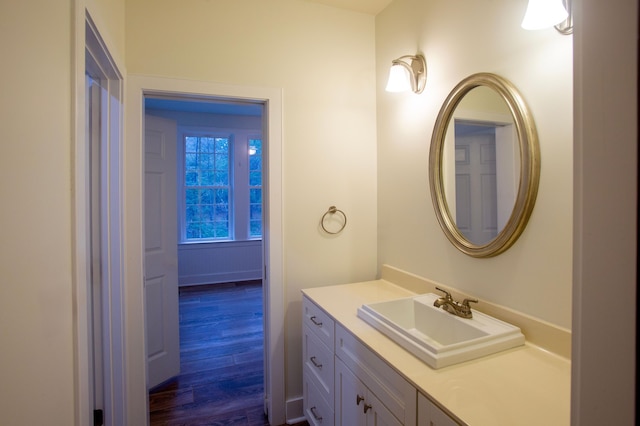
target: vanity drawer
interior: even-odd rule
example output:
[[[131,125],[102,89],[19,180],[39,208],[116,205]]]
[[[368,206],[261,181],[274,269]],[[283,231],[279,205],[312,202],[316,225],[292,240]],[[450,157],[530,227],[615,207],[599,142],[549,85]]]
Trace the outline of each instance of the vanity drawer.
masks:
[[[340,325],[336,326],[336,344],[335,353],[344,363],[383,403],[391,413],[405,425],[416,425],[417,401],[417,392],[415,388],[391,367]]]
[[[303,338],[303,362],[305,371],[316,379],[319,390],[327,401],[331,401],[334,383],[334,356],[333,351],[329,350],[314,334],[306,324],[305,324]]]
[[[310,300],[304,296],[303,301],[303,322],[318,338],[322,342],[333,352],[334,346],[334,320]]]
[[[320,392],[312,380],[305,378],[304,383],[303,395],[304,399],[304,413],[307,420],[311,426],[334,426],[334,413],[331,407],[322,396]]]

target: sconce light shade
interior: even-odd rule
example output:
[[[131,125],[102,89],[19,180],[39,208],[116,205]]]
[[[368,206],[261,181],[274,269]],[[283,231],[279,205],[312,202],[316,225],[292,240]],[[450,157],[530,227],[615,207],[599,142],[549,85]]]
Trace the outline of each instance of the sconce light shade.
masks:
[[[571,8],[569,0],[529,0],[526,12],[521,25],[523,29],[530,30],[538,30],[555,26],[558,31],[564,34],[570,34],[573,30],[570,13]]]
[[[411,88],[410,81],[411,78],[408,69],[403,66],[399,64],[393,64],[390,69],[389,76],[386,88],[386,91],[391,92],[400,92],[408,90]]]
[[[386,91],[393,92],[399,92],[411,89],[415,93],[419,94],[423,91],[426,83],[426,61],[422,55],[406,55],[392,61],[392,63],[386,88]]]

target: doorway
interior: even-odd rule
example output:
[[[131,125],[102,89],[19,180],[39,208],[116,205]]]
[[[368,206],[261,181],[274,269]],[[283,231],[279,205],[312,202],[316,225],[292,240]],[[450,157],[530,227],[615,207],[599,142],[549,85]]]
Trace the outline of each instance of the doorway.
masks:
[[[281,336],[284,329],[283,283],[282,170],[282,92],[278,89],[230,86],[206,82],[131,75],[128,77],[127,94],[128,115],[125,150],[125,182],[127,206],[124,219],[126,226],[125,235],[127,255],[125,259],[126,278],[128,282],[144,283],[143,256],[144,224],[142,220],[144,189],[142,136],[143,132],[144,97],[150,95],[157,94],[215,99],[238,100],[263,103],[265,107],[263,135],[266,141],[263,156],[265,165],[264,188],[264,200],[263,271],[265,315],[264,319],[265,373],[265,408],[271,424],[281,424],[285,422],[284,371],[284,342]],[[130,398],[129,421],[138,424],[146,424],[148,408],[146,364],[146,351],[144,339],[144,294],[142,286],[127,286],[127,299],[126,312],[128,319],[127,345]]]
[[[225,321],[217,312],[226,310],[226,315],[249,316],[252,330],[259,323],[260,359],[263,359],[262,288],[263,159],[262,152],[268,149],[262,138],[264,104],[260,102],[235,101],[161,94],[146,94],[144,103],[145,167],[145,300],[148,367],[147,379],[151,394],[152,419],[158,417],[156,399],[163,398],[162,410],[178,419],[188,414],[179,408],[184,406],[184,392],[189,393],[195,399],[189,406],[211,411],[211,416],[224,402],[207,401],[203,406],[201,394],[215,384],[220,362],[229,362],[228,356],[221,357],[215,353],[227,336],[219,333],[219,327],[230,328],[229,333],[245,333],[246,329]],[[198,337],[209,337],[209,343],[195,346],[189,343],[194,329],[208,331]],[[247,303],[230,303],[234,297]],[[201,376],[194,382],[194,369]],[[252,297],[244,298],[250,287]],[[235,354],[233,365],[241,362]],[[233,343],[244,349],[241,340]],[[259,373],[262,378],[264,368],[261,364]],[[239,312],[229,312],[229,305]],[[181,359],[181,351],[187,359]],[[253,286],[244,283],[250,280]]]

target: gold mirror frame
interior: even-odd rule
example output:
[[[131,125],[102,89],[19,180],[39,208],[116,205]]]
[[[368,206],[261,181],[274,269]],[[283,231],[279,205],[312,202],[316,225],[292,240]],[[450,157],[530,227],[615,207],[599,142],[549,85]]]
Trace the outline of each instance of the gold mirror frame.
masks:
[[[507,250],[519,237],[525,228],[533,209],[538,191],[540,168],[540,157],[538,137],[533,118],[518,90],[507,80],[497,75],[489,73],[476,73],[462,80],[451,92],[446,99],[438,115],[434,128],[430,150],[430,183],[431,195],[437,219],[446,236],[457,249],[472,257],[483,258],[495,256]],[[456,108],[463,98],[473,89],[480,86],[487,87],[494,90],[505,101],[513,117],[520,148],[520,177],[517,194],[512,213],[504,227],[493,240],[483,245],[476,245],[467,240],[459,230],[451,214],[445,197],[443,175],[443,155],[445,138],[449,124]]]

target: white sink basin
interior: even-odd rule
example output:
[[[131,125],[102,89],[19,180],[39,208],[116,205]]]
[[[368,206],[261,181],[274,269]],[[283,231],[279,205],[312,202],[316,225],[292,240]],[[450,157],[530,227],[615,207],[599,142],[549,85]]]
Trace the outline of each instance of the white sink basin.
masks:
[[[379,331],[435,369],[481,357],[524,344],[525,339],[519,328],[477,311],[473,310],[473,318],[469,319],[460,318],[432,305],[440,296],[432,293],[423,295],[377,303],[367,304],[358,309],[358,316]]]

